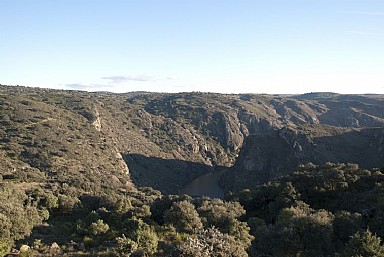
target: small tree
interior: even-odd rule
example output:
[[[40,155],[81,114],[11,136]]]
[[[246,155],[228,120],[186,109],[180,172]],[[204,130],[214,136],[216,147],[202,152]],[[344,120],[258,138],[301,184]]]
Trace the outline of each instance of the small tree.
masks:
[[[181,232],[192,233],[196,230],[202,228],[202,223],[198,214],[193,204],[192,204],[187,201],[177,202],[173,203],[172,207],[165,213],[164,219],[166,223],[171,224],[175,227],[177,231]]]
[[[249,255],[238,241],[234,237],[224,233],[221,233],[218,229],[214,228],[210,228],[206,230],[202,230],[198,231],[197,235],[193,237],[188,237],[186,242],[182,243],[178,248],[179,252],[179,256],[184,257],[245,257]]]
[[[92,235],[96,236],[97,235],[106,233],[109,229],[109,225],[103,222],[103,220],[99,219],[95,222],[92,222],[89,228],[89,231]]]
[[[127,237],[134,241],[137,245],[137,248],[142,250],[149,254],[153,254],[157,249],[158,242],[158,238],[156,233],[153,227],[145,223],[143,220],[134,218],[126,221],[124,225],[126,226],[125,230],[127,233]]]
[[[153,228],[141,220],[139,220],[139,226],[135,233],[136,237],[136,241],[138,245],[138,247],[148,254],[152,254],[156,252],[157,250],[158,242],[158,238],[156,233]]]
[[[373,234],[368,230],[364,232],[358,232],[354,235],[353,235],[343,251],[336,256],[341,257],[356,257],[360,256],[369,257],[379,257],[384,256],[384,248],[381,244],[381,238]]]
[[[11,248],[9,243],[4,240],[1,240],[0,238],[0,256],[5,256],[8,252],[9,254],[9,252]]]
[[[204,200],[198,210],[199,213],[202,218],[204,225],[207,227],[213,226],[219,229],[221,232],[228,233],[232,230],[231,226],[233,223],[232,221],[241,216],[245,214],[245,210],[240,204],[239,202],[225,202],[219,199],[214,199],[210,200]]]
[[[136,250],[138,246],[137,243],[129,238],[125,237],[125,235],[121,235],[123,236],[121,237],[116,238],[117,245],[116,248],[118,255],[119,256],[127,256]]]
[[[58,200],[58,207],[60,212],[63,213],[67,214],[70,213],[80,206],[81,202],[77,197],[68,196],[64,195],[59,195]]]

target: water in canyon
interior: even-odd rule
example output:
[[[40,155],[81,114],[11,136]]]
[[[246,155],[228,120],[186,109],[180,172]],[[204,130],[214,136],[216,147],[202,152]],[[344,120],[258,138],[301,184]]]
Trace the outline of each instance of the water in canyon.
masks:
[[[181,194],[187,194],[193,196],[207,196],[211,198],[224,198],[224,193],[223,189],[219,186],[219,181],[220,177],[223,173],[223,171],[213,171],[199,177],[185,185],[180,191]]]

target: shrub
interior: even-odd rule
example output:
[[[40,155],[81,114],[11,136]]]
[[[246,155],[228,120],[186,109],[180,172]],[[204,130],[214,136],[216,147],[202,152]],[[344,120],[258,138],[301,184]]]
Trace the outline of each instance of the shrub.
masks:
[[[96,236],[97,235],[106,233],[109,229],[109,225],[103,222],[103,220],[99,219],[95,222],[91,223],[90,228],[89,226],[89,231],[92,235]]]

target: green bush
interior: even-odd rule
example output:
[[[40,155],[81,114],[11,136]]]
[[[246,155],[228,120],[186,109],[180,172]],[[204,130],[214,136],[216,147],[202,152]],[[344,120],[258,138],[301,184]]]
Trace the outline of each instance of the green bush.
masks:
[[[123,236],[121,237],[116,238],[116,244],[117,242],[116,250],[119,256],[128,256],[138,248],[138,244],[136,242],[129,238],[125,237],[125,235],[121,235]]]
[[[109,225],[103,222],[103,220],[99,219],[95,222],[92,222],[89,228],[89,231],[92,235],[96,236],[97,235],[106,233],[109,229]]]

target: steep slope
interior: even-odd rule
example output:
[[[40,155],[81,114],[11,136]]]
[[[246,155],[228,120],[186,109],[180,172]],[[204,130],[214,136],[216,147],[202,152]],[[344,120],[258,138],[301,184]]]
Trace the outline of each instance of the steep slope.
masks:
[[[130,180],[128,167],[115,147],[107,142],[104,135],[98,132],[93,124],[80,114],[50,103],[53,99],[45,101],[40,99],[41,95],[50,94],[49,91],[40,91],[38,99],[28,93],[23,95],[19,92],[10,91],[0,94],[0,156],[1,160],[0,173],[4,179],[22,182],[47,184],[51,187],[60,187],[65,184],[90,192],[99,190],[104,187],[109,188],[115,188],[128,189],[132,186]],[[71,97],[66,93],[62,93],[62,97]]]
[[[86,190],[91,190],[87,184],[97,178],[98,183],[123,189],[129,187],[131,181],[138,186],[150,186],[160,190],[164,193],[176,193],[186,183],[192,179],[219,166],[229,167],[233,165],[245,141],[249,141],[254,137],[268,136],[275,131],[288,127],[295,131],[301,126],[309,124],[320,124],[353,128],[380,127],[384,126],[384,95],[368,95],[308,94],[299,96],[279,95],[262,95],[252,94],[232,95],[205,93],[181,93],[175,94],[136,92],[123,94],[116,94],[104,92],[92,93],[77,91],[53,90],[35,88],[0,86],[1,108],[0,112],[1,132],[1,151],[2,173],[5,178],[12,178],[24,168],[41,177],[35,181],[51,181],[56,180],[60,183],[78,184]],[[268,140],[264,140],[265,147],[272,144]],[[127,176],[127,166],[131,174]]]
[[[383,126],[384,113],[382,112],[383,104],[383,95],[342,95],[331,93],[312,93],[293,97],[308,102],[314,101],[326,107],[328,110],[318,117],[320,123],[340,127],[378,127]]]
[[[245,142],[236,163],[228,174],[229,181],[233,181],[228,189],[238,191],[244,188],[254,188],[259,184],[267,182],[275,178],[292,173],[298,166],[311,162],[315,164],[322,164],[326,162],[357,163],[363,168],[384,168],[384,128],[370,128],[358,129],[340,128],[322,125],[312,125],[294,129],[290,128],[285,128],[267,133],[260,134],[249,136]]]

